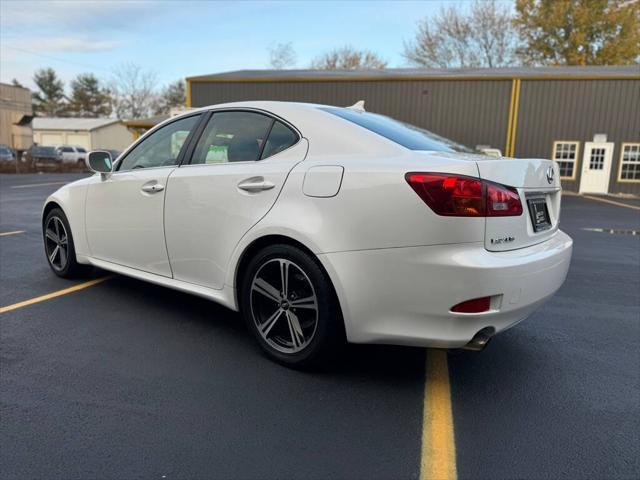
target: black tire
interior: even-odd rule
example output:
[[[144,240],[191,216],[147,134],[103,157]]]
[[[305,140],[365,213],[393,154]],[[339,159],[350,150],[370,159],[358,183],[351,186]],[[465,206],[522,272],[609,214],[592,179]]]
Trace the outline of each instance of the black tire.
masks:
[[[333,287],[326,273],[314,257],[299,248],[284,244],[268,246],[257,253],[249,262],[242,276],[239,295],[241,312],[248,327],[265,353],[276,362],[292,368],[304,369],[326,364],[338,357],[345,342],[344,326],[340,309]],[[282,271],[275,268],[286,268],[290,278],[286,299],[278,292],[280,304],[273,297],[282,283]],[[271,287],[265,296],[262,289],[266,280]],[[270,323],[268,322],[278,311],[282,312]],[[316,300],[305,301],[314,295]]]
[[[58,276],[64,278],[74,278],[85,275],[90,268],[89,266],[79,264],[76,259],[75,248],[71,231],[67,217],[60,208],[53,208],[47,215],[43,224],[43,238],[46,258],[47,262],[54,273]],[[57,237],[57,233],[60,232],[59,242],[47,235],[47,230],[51,230]],[[66,243],[66,252],[64,257],[60,251]],[[58,253],[54,254],[52,262],[52,255],[56,245],[58,246]]]

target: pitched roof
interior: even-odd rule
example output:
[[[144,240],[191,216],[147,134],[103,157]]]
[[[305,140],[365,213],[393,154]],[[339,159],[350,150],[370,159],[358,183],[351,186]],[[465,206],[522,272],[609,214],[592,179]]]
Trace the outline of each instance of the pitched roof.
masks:
[[[118,119],[106,118],[82,118],[68,117],[64,118],[56,117],[36,117],[33,119],[32,128],[35,130],[63,130],[86,131],[90,131],[120,122]]]
[[[576,67],[524,67],[502,68],[459,68],[439,69],[407,68],[372,70],[240,70],[199,76],[187,77],[188,81],[248,81],[317,81],[340,80],[407,80],[437,78],[502,78],[506,79],[517,78],[574,77],[604,78],[619,77],[640,78],[640,68],[636,66],[598,66]]]

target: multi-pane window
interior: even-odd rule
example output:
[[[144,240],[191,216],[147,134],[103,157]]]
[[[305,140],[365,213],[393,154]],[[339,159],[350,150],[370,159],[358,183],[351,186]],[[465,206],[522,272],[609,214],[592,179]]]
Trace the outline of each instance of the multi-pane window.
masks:
[[[605,148],[592,148],[591,151],[589,163],[589,170],[603,170],[604,166],[605,152]]]
[[[558,142],[554,142],[553,154],[552,158],[558,163],[561,178],[571,179],[575,178],[576,166],[576,161],[578,154],[578,148],[579,142],[564,142],[560,141]]]
[[[621,162],[619,179],[623,181],[640,181],[640,143],[623,143],[621,151]]]

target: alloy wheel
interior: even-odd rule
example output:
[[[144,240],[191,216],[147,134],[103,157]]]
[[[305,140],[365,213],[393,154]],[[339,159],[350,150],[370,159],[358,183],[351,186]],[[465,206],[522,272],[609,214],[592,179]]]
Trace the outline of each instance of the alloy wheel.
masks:
[[[316,333],[318,322],[318,303],[316,293],[312,283],[302,268],[290,260],[282,258],[277,258],[266,261],[258,270],[251,283],[250,300],[252,319],[262,339],[270,346],[280,352],[287,354],[297,353],[305,348],[311,341]]]
[[[68,260],[68,237],[66,229],[61,219],[56,216],[52,216],[47,223],[45,230],[45,247],[49,262],[56,271],[62,271],[66,267]]]

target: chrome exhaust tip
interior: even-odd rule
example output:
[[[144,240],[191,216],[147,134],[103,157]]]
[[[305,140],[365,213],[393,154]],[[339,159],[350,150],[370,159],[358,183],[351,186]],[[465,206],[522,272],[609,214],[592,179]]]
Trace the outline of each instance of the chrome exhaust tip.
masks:
[[[495,328],[491,327],[485,327],[476,333],[472,339],[463,347],[463,350],[472,351],[478,352],[484,350],[491,340],[495,334]]]

